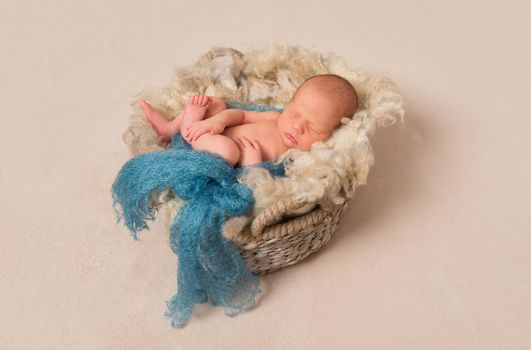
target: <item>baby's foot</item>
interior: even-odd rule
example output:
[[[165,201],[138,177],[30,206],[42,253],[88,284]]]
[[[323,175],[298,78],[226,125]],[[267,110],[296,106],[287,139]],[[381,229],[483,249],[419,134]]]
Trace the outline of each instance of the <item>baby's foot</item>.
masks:
[[[209,106],[212,101],[212,97],[201,94],[191,96],[188,102],[185,106],[183,110],[183,117],[181,126],[180,130],[184,138],[186,135],[186,130],[190,124],[196,121],[203,120],[205,113]]]
[[[164,142],[169,141],[176,132],[173,128],[171,122],[168,120],[161,114],[157,111],[149,104],[143,99],[140,101],[140,105],[144,113],[145,118],[150,122],[155,130],[159,136]]]

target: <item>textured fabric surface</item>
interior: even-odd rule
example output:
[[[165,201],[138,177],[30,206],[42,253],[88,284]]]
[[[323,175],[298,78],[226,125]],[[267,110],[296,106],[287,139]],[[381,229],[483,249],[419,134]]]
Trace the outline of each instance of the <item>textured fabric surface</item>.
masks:
[[[168,308],[165,315],[171,317],[173,326],[177,328],[183,326],[191,316],[196,304],[210,302],[215,306],[224,306],[227,315],[232,317],[255,307],[255,295],[260,292],[259,279],[250,272],[234,243],[224,238],[222,234],[222,226],[226,218],[245,214],[252,209],[254,202],[252,191],[244,184],[238,183],[238,176],[250,167],[233,168],[223,157],[211,152],[194,150],[178,133],[172,138],[172,149],[141,154],[127,161],[120,170],[112,186],[113,205],[118,223],[121,218],[134,237],[138,241],[138,231],[148,228],[146,220],[155,218],[156,207],[150,203],[150,195],[155,192],[169,189],[186,203],[176,216],[170,230],[170,245],[172,250],[178,257],[178,291],[167,303]],[[284,176],[284,166],[267,161],[253,165],[262,167],[276,176]],[[244,108],[251,110],[266,110],[271,108],[264,105],[251,105]]]

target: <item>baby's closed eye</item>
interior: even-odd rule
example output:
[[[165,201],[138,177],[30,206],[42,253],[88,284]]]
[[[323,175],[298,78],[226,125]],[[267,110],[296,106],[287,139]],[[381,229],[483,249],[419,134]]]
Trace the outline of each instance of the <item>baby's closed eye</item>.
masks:
[[[309,126],[310,130],[311,130],[316,133],[318,134],[322,134],[318,132],[311,126]]]

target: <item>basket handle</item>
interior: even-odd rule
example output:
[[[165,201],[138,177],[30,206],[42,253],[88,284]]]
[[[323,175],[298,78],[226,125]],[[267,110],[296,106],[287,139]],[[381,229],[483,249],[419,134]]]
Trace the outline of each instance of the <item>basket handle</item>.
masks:
[[[266,208],[252,221],[251,226],[251,233],[254,238],[260,236],[266,226],[273,224],[277,222],[282,218],[284,213],[288,211],[300,208],[307,203],[301,200],[296,200],[292,198],[283,198],[271,205]]]
[[[259,237],[267,226],[274,224],[281,220],[284,214],[287,212],[299,209],[308,204],[315,204],[315,202],[311,203],[303,200],[298,200],[291,198],[285,198],[280,200],[266,208],[251,222],[251,233],[253,237]],[[322,209],[327,212],[331,212],[333,209],[333,203],[328,198],[324,198],[319,202],[318,202]]]

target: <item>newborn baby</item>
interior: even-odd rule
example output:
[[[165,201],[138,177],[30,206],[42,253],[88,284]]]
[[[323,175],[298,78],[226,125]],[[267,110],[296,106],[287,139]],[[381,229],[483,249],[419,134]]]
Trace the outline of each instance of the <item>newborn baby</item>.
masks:
[[[163,141],[169,141],[174,134],[180,132],[183,138],[196,150],[206,150],[220,155],[233,166],[244,166],[275,159],[290,148],[295,148],[305,151],[310,150],[313,143],[328,139],[336,128],[340,126],[342,117],[351,117],[357,109],[358,100],[356,91],[346,79],[334,74],[321,74],[309,78],[302,83],[282,112],[270,111],[258,112],[235,109],[228,109],[224,101],[216,97],[199,94],[191,97],[181,113],[172,120],[168,120],[142,99],[140,103],[145,116]]]

